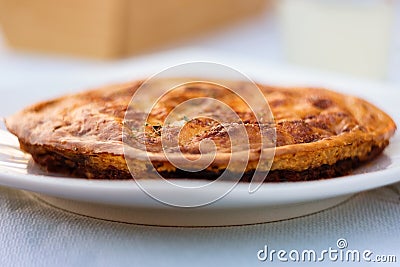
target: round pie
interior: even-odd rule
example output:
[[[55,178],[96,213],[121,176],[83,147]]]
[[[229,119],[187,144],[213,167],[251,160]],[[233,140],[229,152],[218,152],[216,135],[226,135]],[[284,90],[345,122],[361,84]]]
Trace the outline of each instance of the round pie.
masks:
[[[234,141],[229,138],[228,129],[238,125],[246,130],[250,146],[248,151],[249,159],[240,180],[249,181],[256,168],[264,168],[257,164],[262,146],[259,134],[264,131],[271,136],[275,146],[273,162],[265,165],[266,182],[297,181],[311,180],[335,177],[345,175],[362,163],[373,159],[383,151],[396,129],[396,125],[388,115],[378,108],[362,99],[319,88],[291,88],[257,85],[267,100],[274,119],[262,126],[253,113],[239,97],[215,85],[198,83],[180,87],[163,96],[152,110],[142,130],[129,128],[132,133],[132,147],[137,142],[145,145],[152,166],[138,157],[133,166],[128,167],[125,159],[123,138],[124,128],[135,122],[135,115],[124,121],[127,110],[135,112],[135,106],[128,105],[133,95],[143,82],[137,81],[130,83],[115,85],[66,96],[36,104],[17,113],[6,120],[7,128],[18,137],[22,149],[31,154],[35,162],[50,172],[56,172],[81,177],[97,179],[125,179],[150,177],[149,170],[154,169],[165,178],[216,179],[226,170]],[[168,115],[178,104],[191,98],[208,97],[227,103],[238,116],[239,120],[235,121],[230,118],[225,124],[206,116],[183,118],[180,127],[165,123]],[[177,149],[189,158],[201,154],[200,143],[205,140],[212,141],[216,148],[216,155],[213,161],[205,168],[197,172],[192,172],[178,168],[165,157],[162,146],[163,133],[175,133],[178,137]],[[247,83],[231,82],[232,87],[245,88]],[[225,115],[217,110],[210,109],[209,112],[217,114],[222,121]]]

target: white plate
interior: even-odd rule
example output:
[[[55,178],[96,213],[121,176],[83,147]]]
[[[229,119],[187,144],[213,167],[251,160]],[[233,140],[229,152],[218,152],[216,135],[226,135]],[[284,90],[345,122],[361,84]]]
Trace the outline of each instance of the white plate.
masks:
[[[352,194],[366,190],[390,184],[400,180],[400,139],[397,135],[382,155],[372,162],[358,169],[356,174],[344,177],[317,181],[288,183],[269,183],[265,184],[253,194],[248,194],[248,184],[238,184],[228,195],[216,202],[200,208],[175,208],[159,203],[148,196],[138,187],[134,181],[112,181],[90,180],[55,176],[44,173],[33,163],[29,155],[19,151],[17,139],[6,131],[0,129],[0,184],[37,193],[35,196],[53,205],[73,212],[104,219],[134,223],[158,225],[192,226],[232,225],[255,223],[280,220],[313,213],[334,206],[349,198]],[[149,181],[151,187],[155,190],[163,190],[163,186],[155,181]],[[195,198],[201,196],[191,195]]]
[[[111,181],[89,180],[49,175],[40,171],[27,154],[19,151],[17,139],[3,129],[0,133],[0,184],[33,192],[35,197],[60,208],[89,216],[111,220],[143,224],[181,226],[204,226],[249,224],[286,219],[313,213],[341,203],[356,193],[383,186],[400,181],[400,137],[397,133],[383,154],[374,161],[360,168],[352,175],[344,177],[317,181],[289,183],[265,183],[256,193],[248,194],[248,184],[238,184],[227,196],[212,204],[198,208],[176,208],[164,205],[147,196],[133,181]],[[343,78],[341,79],[322,74],[312,75],[291,69],[282,70],[272,67],[257,67],[253,64],[245,64],[241,61],[242,70],[258,81],[277,83],[288,85],[294,84],[321,85],[340,91],[364,97],[385,109],[399,125],[397,98],[399,100],[400,92],[377,83],[366,83]],[[154,190],[164,191],[163,186],[155,181],[147,181]],[[114,72],[130,74],[130,70],[122,67]],[[223,62],[234,66],[235,62]],[[190,185],[193,181],[184,181]],[[190,197],[195,198],[200,196],[192,195]],[[267,72],[269,77],[264,77]]]

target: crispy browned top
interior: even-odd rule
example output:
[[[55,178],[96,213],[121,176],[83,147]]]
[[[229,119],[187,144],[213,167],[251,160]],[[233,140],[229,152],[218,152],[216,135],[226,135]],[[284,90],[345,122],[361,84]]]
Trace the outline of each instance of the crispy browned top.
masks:
[[[315,151],[328,147],[343,146],[356,142],[370,141],[379,142],[389,139],[394,133],[396,126],[390,117],[370,103],[355,97],[344,95],[323,89],[307,88],[282,88],[259,85],[271,108],[275,121],[273,125],[259,125],[243,100],[226,90],[210,85],[199,84],[182,87],[162,97],[153,110],[147,121],[144,132],[136,130],[132,127],[128,129],[133,137],[132,146],[136,141],[146,144],[147,149],[155,155],[161,151],[161,132],[179,136],[179,149],[186,154],[199,154],[199,143],[206,139],[214,141],[219,152],[229,153],[231,146],[227,130],[244,125],[249,137],[251,151],[255,153],[260,150],[260,127],[273,137],[275,133],[267,129],[276,130],[276,157],[303,151]],[[50,145],[62,150],[69,150],[79,153],[93,154],[98,153],[107,153],[115,155],[122,155],[122,131],[124,115],[133,94],[142,82],[132,82],[67,96],[34,105],[8,118],[6,122],[8,128],[24,142],[36,145]],[[212,97],[228,104],[240,117],[240,121],[228,120],[224,126],[217,121],[206,117],[192,118],[183,118],[182,128],[175,125],[164,125],[165,118],[174,107],[186,100],[201,96]],[[127,122],[135,122],[135,107],[130,107],[131,115]],[[211,108],[210,113],[219,114],[223,121],[225,114]],[[232,86],[244,86],[239,81]],[[192,108],[201,108],[200,104]]]

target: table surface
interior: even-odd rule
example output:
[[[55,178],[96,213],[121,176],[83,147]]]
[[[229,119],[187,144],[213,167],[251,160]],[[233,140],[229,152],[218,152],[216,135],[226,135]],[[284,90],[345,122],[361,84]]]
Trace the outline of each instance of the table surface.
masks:
[[[199,228],[158,227],[134,225],[104,221],[70,213],[50,206],[35,199],[27,192],[0,187],[0,266],[112,266],[116,265],[127,266],[205,266],[247,266],[267,264],[288,264],[276,260],[272,262],[259,262],[256,253],[266,245],[271,249],[297,250],[312,249],[319,251],[336,247],[337,239],[344,238],[348,243],[348,248],[362,250],[369,249],[376,255],[397,255],[397,263],[387,264],[391,266],[398,266],[400,261],[400,183],[358,194],[339,206],[311,215],[284,221],[246,226]],[[212,35],[181,46],[177,49],[113,62],[100,62],[11,52],[3,46],[0,50],[0,116],[6,116],[33,102],[58,95],[62,92],[75,92],[84,88],[143,75],[155,59],[167,66],[176,63],[191,60],[207,60],[229,62],[238,67],[244,61],[267,65],[271,68],[293,68],[285,63],[277,41],[277,32],[270,18],[262,17],[217,36]],[[396,87],[400,85],[399,60],[392,64],[389,78],[384,82]],[[354,83],[358,81],[350,77],[343,77]],[[323,266],[339,263],[326,261]],[[31,94],[26,95],[26,87],[31,88]],[[296,69],[300,73],[310,73],[303,69]],[[365,83],[377,83],[374,81],[361,81]],[[313,71],[314,76],[321,72]],[[302,266],[302,262],[295,265]]]

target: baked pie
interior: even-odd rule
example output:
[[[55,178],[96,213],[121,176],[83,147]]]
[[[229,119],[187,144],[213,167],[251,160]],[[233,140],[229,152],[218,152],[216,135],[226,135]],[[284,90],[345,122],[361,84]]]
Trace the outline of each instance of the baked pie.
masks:
[[[171,110],[183,101],[197,97],[211,97],[227,103],[239,116],[240,121],[227,121],[228,126],[241,125],[246,130],[250,146],[249,159],[241,181],[249,181],[257,166],[258,157],[261,151],[260,132],[266,129],[276,145],[272,164],[265,181],[270,182],[312,180],[346,175],[362,163],[371,160],[380,154],[388,144],[396,129],[394,121],[385,113],[373,105],[359,98],[319,88],[289,88],[258,85],[268,102],[274,119],[272,123],[262,127],[248,107],[236,96],[214,85],[198,83],[183,86],[163,96],[152,110],[142,130],[132,130],[132,147],[137,142],[144,144],[153,166],[147,166],[145,162],[138,160],[129,171],[124,155],[123,128],[135,121],[135,106],[128,106],[133,95],[143,82],[137,81],[129,83],[105,87],[36,104],[17,113],[6,120],[7,129],[18,137],[21,149],[31,154],[35,162],[48,171],[67,174],[72,176],[99,179],[119,179],[146,178],[151,167],[166,178],[184,178],[215,179],[227,168],[232,142],[227,134],[226,125],[208,117],[184,118],[184,122],[178,130],[176,125],[165,124],[165,120]],[[215,144],[216,152],[215,160],[203,170],[194,173],[178,168],[163,156],[162,143],[162,132],[175,133],[179,136],[177,146],[178,150],[189,157],[201,154],[200,143],[205,140],[211,140]],[[134,114],[124,121],[128,107]],[[233,82],[232,87],[244,87],[245,83]],[[218,113],[222,120],[225,113]]]

